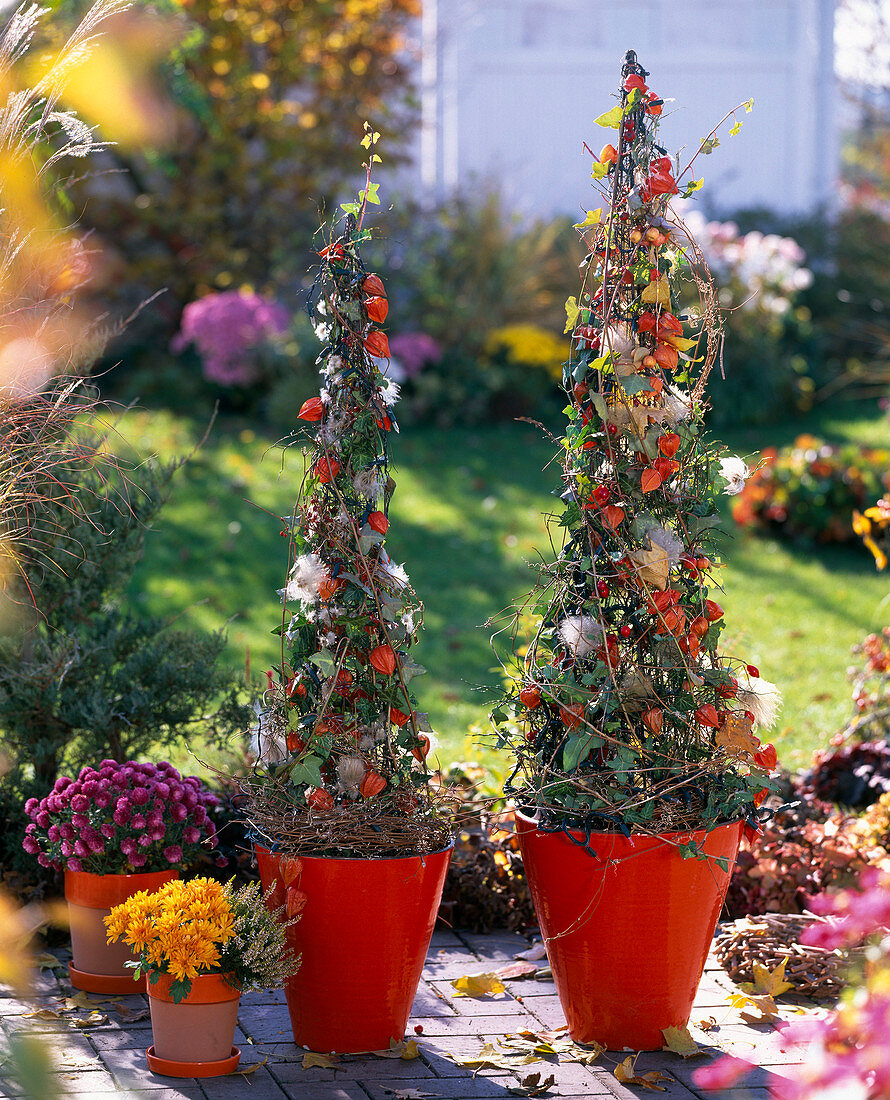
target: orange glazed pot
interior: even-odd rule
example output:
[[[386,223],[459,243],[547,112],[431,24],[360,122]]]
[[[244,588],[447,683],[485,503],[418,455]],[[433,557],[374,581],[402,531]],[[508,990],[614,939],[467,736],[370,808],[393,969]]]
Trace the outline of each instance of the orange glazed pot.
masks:
[[[434,927],[452,848],[423,856],[376,859],[342,859],[322,857],[298,857],[298,875],[288,884],[307,895],[299,922],[287,932],[289,945],[302,957],[300,968],[284,985],[295,1043],[318,1052],[357,1053],[388,1049],[391,1041],[403,1038]],[[268,905],[275,910],[286,903],[286,889],[277,854],[255,844],[263,890],[275,885]]]
[[[173,979],[171,975],[161,974],[156,983],[147,983],[154,1043],[147,1053],[150,1069],[168,1076],[195,1077],[217,1076],[234,1071],[240,1057],[240,1051],[232,1045],[239,1007],[240,991],[232,986],[219,973],[203,973],[194,977],[189,994],[177,1004],[173,1001],[170,990]]]
[[[76,988],[93,993],[126,994],[144,991],[144,979],[134,980],[133,970],[126,967],[125,963],[137,961],[129,947],[121,942],[108,944],[104,919],[114,907],[139,891],[154,891],[180,875],[177,870],[144,873],[103,875],[65,870],[64,890],[68,906],[73,959],[69,966],[70,980]]]
[[[533,820],[517,811],[516,823],[526,875],[570,1035],[575,1041],[602,1044],[608,1049],[660,1050],[664,1044],[663,1028],[686,1026],[734,865],[744,822],[734,822],[711,830],[628,838],[614,833],[592,833],[588,842],[596,857],[561,833],[540,832]],[[683,859],[676,846],[692,838],[710,859]],[[723,871],[715,859],[727,859],[729,871]],[[583,843],[584,834],[572,833]]]

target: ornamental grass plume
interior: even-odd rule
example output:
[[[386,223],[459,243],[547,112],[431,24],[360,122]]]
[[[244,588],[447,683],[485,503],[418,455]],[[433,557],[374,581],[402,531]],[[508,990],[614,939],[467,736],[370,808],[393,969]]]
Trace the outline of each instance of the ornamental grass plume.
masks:
[[[219,973],[238,991],[277,987],[296,972],[299,962],[287,945],[287,930],[300,918],[288,918],[283,911],[270,912],[266,907],[260,885],[256,882],[236,889],[232,881],[225,884],[206,878],[170,881],[155,892],[140,891],[114,908],[105,920],[108,942],[123,940],[138,958],[133,978],[146,974],[150,984],[156,984],[163,973],[172,976],[171,995],[176,1004],[189,995],[194,978],[203,973]]]
[[[588,248],[580,293],[565,304],[572,349],[563,370],[568,422],[562,444],[562,544],[555,562],[543,568],[539,585],[508,625],[515,641],[524,615],[537,615],[535,634],[510,678],[509,692],[492,717],[517,764],[506,788],[545,830],[572,827],[594,832],[653,833],[706,828],[745,817],[753,828],[776,766],[775,752],[753,733],[774,723],[780,696],[754,666],[720,651],[724,612],[716,599],[718,494],[737,494],[748,472],[745,462],[705,439],[705,382],[719,349],[720,319],[716,296],[703,255],[670,204],[673,195],[691,196],[702,185],[689,174],[698,154],[682,169],[657,143],[662,100],[646,86],[647,75],[631,52],[627,56],[617,105],[596,121],[617,132],[617,148],[610,143],[592,161],[592,176],[604,202],[576,226]],[[692,279],[700,295],[697,309],[680,310],[678,288],[683,278]]]
[[[258,835],[281,848],[321,854],[398,855],[442,849],[448,842],[447,826],[438,815],[426,762],[432,730],[410,689],[411,680],[425,671],[411,656],[422,620],[422,609],[403,564],[393,560],[385,549],[394,484],[390,471],[389,441],[398,428],[394,411],[399,387],[386,374],[391,351],[382,326],[390,308],[382,279],[364,268],[359,247],[370,235],[363,225],[367,204],[380,202],[371,175],[377,136],[368,128],[364,145],[369,151],[366,183],[357,203],[344,204],[345,220],[330,227],[308,306],[323,345],[319,360],[322,385],[319,394],[304,401],[299,417],[312,433],[303,483],[292,515],[283,519],[281,535],[288,539],[289,561],[282,599],[280,663],[272,670],[254,733],[258,758],[255,775],[244,783],[250,797],[248,814]]]

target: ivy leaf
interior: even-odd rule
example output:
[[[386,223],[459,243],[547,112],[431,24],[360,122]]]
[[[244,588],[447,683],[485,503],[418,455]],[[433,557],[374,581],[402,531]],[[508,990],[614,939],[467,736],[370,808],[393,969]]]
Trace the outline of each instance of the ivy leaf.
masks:
[[[734,125],[730,128],[729,132],[730,136],[736,136],[740,133],[743,124],[742,121],[736,121]]]
[[[341,209],[346,213],[355,216],[357,216],[360,210],[360,204],[353,202],[351,203],[346,203],[340,204]]]
[[[621,379],[621,387],[627,395],[632,395],[638,392],[649,389],[651,384],[649,380],[638,374],[632,374]]]
[[[746,113],[750,113],[753,109],[754,101],[753,96],[743,103]]]
[[[693,180],[688,183],[683,193],[683,197],[687,197],[692,194],[702,189],[704,181],[703,178],[697,181]]]
[[[608,174],[610,163],[606,162],[595,161],[592,166],[591,177],[595,180],[601,180]]]
[[[599,209],[587,211],[585,220],[580,223],[575,223],[573,227],[577,229],[598,225],[601,220],[602,210],[598,208]]]
[[[708,155],[712,153],[720,144],[719,139],[713,135],[705,139],[701,143],[700,150],[703,154]]]
[[[621,105],[617,105],[613,108],[595,120],[595,124],[608,128],[618,129],[623,117],[623,111]]]
[[[570,296],[565,303],[565,310],[567,319],[563,334],[569,334],[574,328],[576,324],[580,310],[575,296]]]
[[[327,650],[322,650],[313,654],[307,659],[317,667],[318,667],[324,677],[330,677],[334,672],[336,668],[336,663],[331,652]]]
[[[361,140],[360,144],[366,148],[370,148],[370,146],[380,140],[381,134],[375,131],[369,131]]]
[[[427,670],[425,667],[415,662],[410,656],[402,658],[401,666],[402,676],[406,684],[416,676],[425,674]]]
[[[291,771],[291,777],[293,782],[298,785],[315,786],[322,786],[322,780],[320,769],[323,762],[321,758],[310,754],[296,763]]]
[[[381,204],[378,195],[379,183],[370,183],[367,190],[363,189],[359,192],[360,199],[369,203],[377,205]]]
[[[589,755],[591,747],[589,738],[581,736],[574,736],[568,738],[563,748],[563,764],[566,771],[571,772],[577,767],[579,763]]]

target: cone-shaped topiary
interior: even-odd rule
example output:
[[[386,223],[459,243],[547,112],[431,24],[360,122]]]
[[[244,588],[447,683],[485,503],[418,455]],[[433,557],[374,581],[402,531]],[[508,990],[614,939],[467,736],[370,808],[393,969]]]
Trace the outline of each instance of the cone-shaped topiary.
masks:
[[[307,469],[293,514],[282,529],[291,550],[286,584],[282,590],[281,657],[257,715],[258,775],[248,783],[251,819],[260,834],[282,846],[320,854],[385,855],[435,850],[447,843],[447,828],[436,812],[426,762],[432,732],[425,715],[417,712],[409,681],[424,670],[410,655],[423,614],[403,566],[394,562],[385,550],[390,502],[395,486],[389,472],[389,441],[397,426],[393,410],[400,389],[386,374],[390,348],[382,327],[389,307],[382,279],[364,268],[358,248],[370,233],[363,225],[366,204],[379,202],[370,179],[376,135],[367,131],[368,177],[358,203],[344,204],[345,219],[331,226],[308,305],[324,345],[319,360],[323,383],[319,395],[305,401],[299,415],[314,431]]]
[[[705,262],[670,205],[671,196],[688,196],[702,185],[678,169],[655,140],[663,101],[646,87],[646,74],[629,52],[622,73],[620,102],[597,122],[618,132],[593,160],[593,177],[607,203],[577,226],[590,251],[583,264],[581,295],[566,302],[572,350],[564,371],[568,422],[563,445],[563,546],[555,562],[547,567],[524,609],[537,617],[537,627],[505,702],[492,716],[517,762],[507,788],[546,828],[662,832],[753,817],[776,761],[773,746],[763,747],[751,727],[771,725],[779,696],[754,668],[717,650],[724,614],[714,597],[718,492],[739,492],[748,468],[703,436],[704,385],[719,344],[719,318]],[[698,285],[698,305],[683,312],[678,295],[683,278]],[[713,131],[700,152],[718,144]]]

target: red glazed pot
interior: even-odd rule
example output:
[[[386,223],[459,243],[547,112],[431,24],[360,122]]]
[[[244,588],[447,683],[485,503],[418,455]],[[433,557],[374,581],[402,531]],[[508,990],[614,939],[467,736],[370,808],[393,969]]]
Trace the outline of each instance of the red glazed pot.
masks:
[[[237,1020],[240,992],[227,983],[220,973],[205,973],[194,978],[188,995],[176,1004],[169,991],[174,978],[162,973],[156,983],[147,982],[154,1044],[148,1052],[149,1067],[155,1072],[170,1076],[195,1077],[216,1076],[233,1071],[240,1057],[240,1051],[233,1047],[233,1037]]]
[[[628,838],[614,833],[592,833],[589,843],[596,858],[561,833],[542,833],[531,819],[517,812],[516,821],[525,870],[569,1032],[575,1041],[602,1044],[608,1049],[658,1050],[664,1046],[663,1028],[686,1026],[729,881],[744,826],[739,821],[712,830]],[[710,859],[683,859],[676,846],[693,838]],[[730,870],[723,871],[715,859],[726,858]]]
[[[285,990],[295,1043],[318,1052],[357,1053],[388,1049],[391,1039],[402,1040],[431,939],[451,853],[450,848],[429,855],[383,859],[343,859],[320,857],[299,857],[297,877],[289,884],[307,895],[300,921],[288,931],[288,944],[303,957],[299,969],[286,983]],[[255,845],[263,888],[275,887],[268,904],[274,909],[286,904],[286,891],[277,854]]]
[[[155,891],[167,882],[178,878],[178,870],[143,873],[102,875],[65,870],[65,895],[68,905],[73,958],[69,966],[70,981],[77,988],[89,992],[115,994],[137,993],[144,990],[144,980],[134,981],[133,971],[125,966],[127,961],[137,961],[128,945],[121,942],[108,944],[103,918],[108,916],[112,908],[139,891]]]

